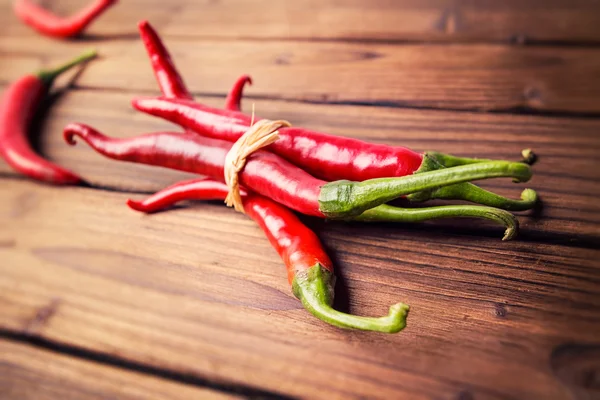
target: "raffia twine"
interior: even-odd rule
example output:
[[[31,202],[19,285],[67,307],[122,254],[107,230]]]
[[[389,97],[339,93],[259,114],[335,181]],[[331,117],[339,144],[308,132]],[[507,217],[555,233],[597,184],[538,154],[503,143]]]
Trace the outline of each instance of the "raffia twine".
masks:
[[[256,151],[273,143],[279,139],[278,129],[291,126],[290,122],[283,120],[279,120],[275,121],[263,119],[251,125],[249,129],[236,141],[228,153],[225,160],[224,174],[225,182],[229,188],[229,192],[225,200],[226,205],[230,207],[234,207],[237,212],[245,213],[239,188],[239,173],[244,167],[249,156]]]

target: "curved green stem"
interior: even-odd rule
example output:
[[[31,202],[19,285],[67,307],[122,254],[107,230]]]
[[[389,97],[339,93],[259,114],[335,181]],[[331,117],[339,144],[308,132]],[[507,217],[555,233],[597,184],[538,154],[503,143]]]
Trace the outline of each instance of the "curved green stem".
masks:
[[[434,190],[429,193],[429,199],[462,200],[511,211],[521,211],[528,210],[534,207],[538,199],[536,191],[532,189],[526,189],[521,192],[521,200],[511,199],[495,194],[470,183],[462,183],[460,184],[442,187]],[[412,195],[408,195],[408,199],[413,200]]]
[[[38,78],[44,82],[48,86],[52,84],[53,82],[59,75],[77,65],[87,61],[97,56],[96,50],[88,50],[79,56],[64,64],[58,67],[51,69],[46,70],[42,70],[37,73]]]
[[[463,200],[472,202],[487,206],[499,208],[514,211],[521,211],[533,208],[537,200],[537,193],[531,189],[526,189],[521,195],[521,200],[510,199],[485,190],[469,182],[465,182],[459,184],[413,193],[407,196],[407,200],[419,202],[435,199],[456,200]],[[448,167],[486,162],[494,162],[490,160],[461,158],[448,155],[441,153],[434,153],[428,152],[425,157],[421,166],[415,173],[421,173],[441,169]]]
[[[339,181],[327,183],[321,189],[319,199],[319,209],[327,218],[344,218],[359,215],[366,210],[388,202],[398,197],[418,192],[436,189],[440,187],[476,180],[500,177],[511,177],[518,182],[523,182],[529,180],[531,176],[531,169],[527,164],[502,161],[493,161],[470,164],[430,171],[397,178],[383,178],[373,179],[361,182]]]
[[[444,167],[448,168],[456,166],[476,163],[496,161],[489,159],[483,159],[473,158],[459,157],[448,154],[438,152],[428,151],[427,150],[426,155],[432,158]]]
[[[426,155],[438,162],[441,165],[447,168],[462,165],[485,162],[495,161],[496,160],[473,158],[459,157],[448,154],[437,152],[431,151],[427,151]],[[534,152],[530,149],[524,149],[521,153],[522,158],[521,162],[531,165],[535,162],[536,156]]]
[[[463,217],[480,218],[487,219],[503,225],[506,229],[502,240],[510,240],[517,234],[519,225],[517,219],[509,212],[490,207],[481,206],[465,205],[438,206],[422,208],[400,208],[384,204],[368,210],[351,220],[360,221],[385,222],[403,222],[414,223],[434,219]]]
[[[323,321],[335,326],[343,328],[390,333],[400,332],[406,325],[406,318],[409,308],[407,304],[399,303],[390,306],[389,315],[377,318],[357,316],[341,312],[332,308],[333,300],[333,289],[335,277],[318,263],[307,270],[297,274],[292,284],[294,294],[302,303],[305,308],[312,314]]]

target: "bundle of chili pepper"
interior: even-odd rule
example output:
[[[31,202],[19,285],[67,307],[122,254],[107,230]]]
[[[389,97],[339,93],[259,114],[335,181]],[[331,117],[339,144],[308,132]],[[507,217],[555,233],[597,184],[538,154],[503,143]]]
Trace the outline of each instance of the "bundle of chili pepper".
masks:
[[[297,297],[301,299],[305,307],[319,318],[338,326],[392,332],[403,328],[407,307],[403,305],[392,306],[389,316],[377,319],[348,316],[326,307],[331,301],[331,264],[313,233],[303,226],[283,205],[305,214],[322,217],[367,220],[397,220],[418,221],[434,218],[474,216],[495,220],[507,225],[507,234],[516,228],[516,221],[511,213],[491,207],[457,205],[410,209],[395,208],[383,203],[404,195],[430,196],[443,188],[458,188],[469,193],[472,201],[477,197],[509,207],[526,208],[523,204],[533,200],[536,192],[524,191],[525,201],[521,203],[492,194],[467,183],[473,180],[505,176],[520,181],[529,180],[531,172],[527,164],[502,161],[463,159],[437,154],[418,154],[405,149],[384,147],[383,155],[363,153],[363,161],[382,162],[386,165],[379,172],[395,168],[397,177],[329,182],[316,178],[297,166],[268,151],[261,150],[252,154],[239,174],[239,183],[253,192],[244,195],[243,208],[261,226],[288,267],[289,277]],[[64,131],[65,139],[72,144],[76,135],[101,154],[115,159],[166,167],[206,175],[222,181],[224,164],[232,142],[198,136],[190,132],[195,127],[185,122],[186,133],[160,132],[127,139],[110,138],[83,124],[69,124]],[[175,104],[193,105],[191,97],[160,39],[146,22],[139,25],[161,90]],[[130,207],[141,211],[152,212],[181,200],[225,198],[227,187],[218,181],[202,180],[181,183],[168,188],[143,202],[129,201]],[[226,101],[229,112],[206,112],[203,122],[213,130],[239,136],[237,129],[250,126],[249,117],[238,112],[242,90],[250,77],[242,77],[236,83]],[[302,139],[314,140],[314,135],[292,137],[292,152],[302,150]],[[390,159],[393,152],[399,165],[386,164]],[[350,143],[340,139],[346,147],[358,146],[356,141]],[[363,168],[366,174],[372,173],[367,162]],[[331,144],[331,136],[325,135],[325,141]],[[273,219],[280,222],[274,225],[266,222]],[[348,147],[351,155],[361,155]],[[300,270],[296,270],[294,261],[298,261]],[[445,164],[457,164],[446,169]],[[340,165],[338,173],[344,172]]]
[[[406,176],[415,173],[473,163],[491,161],[480,159],[460,158],[436,152],[418,153],[406,148],[369,143],[354,139],[329,135],[300,128],[291,127],[278,129],[279,139],[267,148],[315,176],[327,180],[345,179],[359,181],[377,178]],[[216,109],[193,102],[193,97],[185,85],[160,37],[146,20],[139,24],[140,33],[149,56],[157,82],[164,98],[134,99],[132,105],[139,110],[163,118],[180,125],[188,131],[195,131],[205,136],[235,142],[247,131],[253,118],[239,112],[244,85],[253,82],[247,74],[237,80],[227,96],[225,110]],[[464,183],[408,195],[409,200],[421,201],[431,199],[460,199],[499,208],[516,211],[531,209],[537,200],[536,192],[528,188],[521,194],[521,200],[513,200],[488,192],[469,183]]]
[[[489,161],[430,171],[397,178],[381,178],[358,182],[344,180],[328,182],[319,179],[272,153],[261,150],[251,155],[238,177],[242,186],[304,214],[326,218],[345,219],[358,216],[368,210],[402,196],[434,189],[443,186],[475,180],[499,177],[510,177],[518,181],[527,181],[531,176],[530,166],[522,163],[503,161]],[[225,159],[233,144],[223,141],[186,133],[168,132],[159,132],[126,139],[111,138],[84,124],[73,123],[65,126],[64,135],[67,142],[74,145],[74,136],[80,137],[97,152],[114,159],[165,167],[208,176],[217,179],[223,179]]]
[[[55,15],[29,0],[16,0],[14,4],[14,11],[16,15],[29,25],[41,33],[53,37],[64,38],[73,37],[81,34],[84,29],[108,8],[117,2],[117,0],[95,0],[86,7],[82,9],[75,14],[66,18]]]
[[[81,178],[71,172],[44,159],[35,153],[28,141],[28,132],[29,126],[38,107],[47,94],[57,76],[75,66],[96,56],[95,51],[88,51],[75,59],[55,69],[43,70],[35,74],[26,75],[10,85],[0,101],[0,156],[15,170],[34,179],[55,184],[73,184],[81,182]]]
[[[528,167],[522,164],[499,161],[487,161],[464,165],[446,170],[433,171],[406,177],[400,186],[392,190],[394,179],[374,180],[359,183],[341,182],[327,183],[312,176],[268,152],[257,152],[246,166],[241,177],[248,187],[296,210],[311,215],[333,217],[351,217],[386,201],[402,195],[449,185],[453,183],[497,176],[510,176],[528,179],[530,172]],[[108,157],[163,166],[204,174],[220,179],[223,175],[223,163],[230,146],[222,141],[184,135],[179,137],[172,133],[166,132],[147,135],[122,141],[109,139],[89,127],[72,125],[64,131],[69,140],[74,135],[80,135],[93,147]],[[147,21],[142,21],[139,25],[144,44],[152,61],[153,69],[161,90],[171,97],[191,97],[160,38]],[[228,99],[228,104],[238,104],[243,84],[248,79],[240,79]],[[354,192],[351,199],[342,200],[336,191],[340,189],[348,194],[351,187]],[[412,180],[428,183],[424,186],[420,186],[418,191],[405,185]],[[422,165],[435,163],[434,158],[420,156]]]
[[[277,154],[316,177],[328,180],[342,180],[363,181],[376,178],[397,177],[439,169],[492,161],[485,159],[461,158],[437,152],[418,153],[403,147],[369,143],[355,139],[330,135],[295,127],[283,128],[279,129],[279,139],[266,149]],[[227,109],[221,110],[184,99],[160,97],[156,98],[135,98],[131,104],[138,110],[167,120],[180,125],[187,130],[196,132],[204,136],[234,142],[248,130],[252,118],[238,111],[243,85],[251,79],[247,76],[242,76],[235,84],[226,101]],[[433,199],[464,200],[513,211],[520,211],[532,208],[537,200],[537,194],[532,189],[526,189],[521,195],[521,200],[509,199],[484,190],[470,183],[446,186],[408,196],[409,201],[423,201]]]

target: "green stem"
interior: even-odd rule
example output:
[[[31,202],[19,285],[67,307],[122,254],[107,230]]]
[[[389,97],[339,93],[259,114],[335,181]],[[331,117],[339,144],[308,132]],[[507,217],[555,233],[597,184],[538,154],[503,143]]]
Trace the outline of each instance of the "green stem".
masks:
[[[366,210],[388,202],[396,198],[416,192],[436,189],[441,187],[474,180],[502,177],[511,177],[518,182],[523,182],[529,180],[532,172],[527,164],[502,161],[493,161],[470,164],[430,171],[397,178],[385,178],[373,179],[361,182],[354,182],[341,180],[325,184],[321,189],[319,199],[320,210],[327,218],[345,218],[359,215]]]
[[[427,151],[426,154],[433,159],[443,166],[447,168],[462,165],[485,162],[495,161],[496,160],[473,158],[459,157],[448,154],[437,152],[431,151]],[[534,152],[530,149],[525,149],[521,151],[522,158],[521,162],[531,165],[535,162],[536,156]]]
[[[466,182],[458,184],[414,193],[407,196],[407,200],[421,202],[433,199],[458,200],[464,200],[488,206],[514,211],[520,211],[530,209],[534,206],[537,201],[537,196],[536,192],[530,189],[526,189],[521,195],[521,200],[510,199],[485,190],[471,183]],[[428,152],[425,157],[421,166],[415,173],[421,173],[441,169],[448,167],[486,162],[493,162],[493,160],[473,159],[456,157],[440,153],[434,153]]]
[[[444,167],[448,168],[456,166],[476,163],[496,161],[497,160],[485,159],[471,158],[459,157],[448,154],[438,152],[428,151],[427,150],[426,155],[432,158]]]
[[[343,328],[390,333],[400,332],[406,325],[406,318],[409,308],[406,304],[398,303],[391,306],[387,316],[377,318],[356,316],[338,311],[332,308],[333,300],[333,289],[335,277],[318,263],[311,268],[296,275],[292,284],[293,291],[296,297],[301,300],[304,307],[312,314],[323,321],[335,326]]]
[[[58,67],[51,69],[46,70],[42,70],[37,73],[38,78],[43,81],[46,85],[50,86],[53,82],[59,75],[75,66],[84,62],[88,61],[96,56],[97,54],[95,50],[88,50],[79,56],[64,64]]]
[[[499,208],[511,211],[521,211],[528,210],[534,207],[538,199],[537,193],[532,189],[526,189],[521,192],[521,200],[510,199],[485,190],[470,183],[462,183],[460,184],[442,187],[432,191],[429,194],[429,199],[463,200],[491,207]],[[412,195],[408,195],[409,200],[413,200]]]
[[[368,210],[367,210],[352,220],[360,221],[383,222],[401,222],[412,223],[421,222],[432,219],[464,217],[479,218],[487,219],[503,225],[506,229],[502,240],[510,240],[518,233],[518,220],[509,212],[490,207],[467,205],[460,205],[440,206],[421,208],[403,208],[395,207],[384,204]]]
[[[523,159],[522,163],[523,162],[527,164],[532,165],[537,161],[537,155],[530,149],[525,149],[521,152]]]

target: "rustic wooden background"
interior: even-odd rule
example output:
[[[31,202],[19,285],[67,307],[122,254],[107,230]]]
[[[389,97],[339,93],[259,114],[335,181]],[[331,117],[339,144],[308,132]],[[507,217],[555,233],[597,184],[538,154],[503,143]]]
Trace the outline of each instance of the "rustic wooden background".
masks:
[[[39,36],[14,17],[9,0],[0,2],[0,86],[27,72],[58,63],[92,46],[102,54],[71,82],[64,78],[59,86],[68,88],[53,99],[37,129],[40,152],[91,180],[93,188],[55,188],[18,177],[0,161],[0,399],[194,398],[269,397],[427,399],[600,399],[600,164],[600,2],[591,0],[451,1],[429,0],[268,1],[264,0],[122,0],[76,41],[58,41]],[[336,306],[360,315],[385,314],[388,305],[401,300],[412,305],[406,330],[396,335],[341,331],[312,318],[291,295],[280,260],[251,220],[217,203],[198,203],[146,217],[125,207],[126,198],[140,198],[188,175],[106,160],[82,145],[71,148],[61,141],[62,126],[71,121],[85,122],[117,137],[175,127],[131,110],[131,96],[159,93],[136,29],[138,20],[148,18],[165,39],[181,72],[200,101],[219,106],[236,76],[249,72],[256,82],[247,92],[245,109],[254,103],[260,116],[288,119],[296,125],[381,142],[472,156],[515,159],[522,148],[531,147],[541,156],[529,185],[540,192],[544,208],[520,216],[522,231],[517,241],[500,242],[501,228],[478,221],[448,221],[418,225],[361,225],[305,220],[317,231],[335,259],[339,277]],[[56,12],[67,14],[84,4],[84,0],[43,1]],[[513,197],[524,187],[501,179],[483,185]]]

